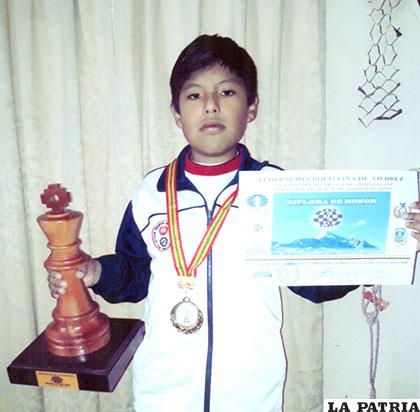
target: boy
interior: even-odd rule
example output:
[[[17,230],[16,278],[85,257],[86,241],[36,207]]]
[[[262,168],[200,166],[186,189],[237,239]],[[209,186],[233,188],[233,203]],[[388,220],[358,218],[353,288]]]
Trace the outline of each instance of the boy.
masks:
[[[170,80],[172,97],[171,110],[175,120],[189,144],[170,166],[152,171],[144,179],[127,208],[119,231],[115,254],[100,257],[88,263],[81,271],[86,285],[110,302],[137,302],[147,297],[144,318],[147,334],[133,360],[135,405],[137,411],[166,411],[268,412],[282,410],[282,391],[285,378],[285,357],[280,331],[282,323],[281,297],[278,289],[266,287],[260,288],[244,277],[240,252],[234,248],[239,209],[235,203],[239,170],[261,170],[276,167],[252,159],[246,147],[240,144],[248,123],[256,118],[258,109],[257,74],[255,65],[248,53],[229,38],[202,35],[184,49],[175,63]],[[316,302],[340,298],[356,286],[296,287],[291,289],[302,296]],[[49,279],[52,295],[56,297],[65,292],[65,285],[58,274],[51,272]],[[419,239],[420,217],[413,213],[411,225]]]

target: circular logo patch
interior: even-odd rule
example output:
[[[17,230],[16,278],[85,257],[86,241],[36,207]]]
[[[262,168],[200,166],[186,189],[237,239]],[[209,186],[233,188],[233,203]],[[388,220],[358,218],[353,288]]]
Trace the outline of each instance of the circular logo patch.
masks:
[[[169,229],[167,221],[163,220],[162,220],[155,225],[152,230],[152,240],[154,244],[158,250],[163,251],[168,249],[170,245],[169,236]]]
[[[248,205],[254,208],[256,208],[258,209],[267,205],[268,201],[267,197],[261,194],[255,194],[253,195],[248,197],[247,200]]]
[[[409,212],[408,207],[406,203],[399,203],[399,205],[394,208],[393,212],[395,217],[399,218],[403,218]]]

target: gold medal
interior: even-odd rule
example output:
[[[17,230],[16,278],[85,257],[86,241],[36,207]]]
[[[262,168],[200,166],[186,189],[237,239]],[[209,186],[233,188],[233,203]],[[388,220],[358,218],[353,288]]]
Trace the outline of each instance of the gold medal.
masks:
[[[203,323],[203,315],[201,311],[188,297],[184,297],[182,301],[175,305],[170,314],[171,321],[174,327],[180,332],[186,334],[191,334],[197,332],[201,327]]]

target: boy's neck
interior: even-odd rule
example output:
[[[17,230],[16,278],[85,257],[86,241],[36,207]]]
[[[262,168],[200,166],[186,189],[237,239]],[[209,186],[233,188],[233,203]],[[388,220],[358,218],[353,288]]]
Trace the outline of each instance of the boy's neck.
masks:
[[[191,160],[190,154],[189,152],[185,158],[185,171],[196,175],[213,176],[219,175],[227,173],[234,171],[238,169],[241,161],[242,155],[242,150],[238,147],[238,151],[235,157],[227,162],[211,164],[207,163],[201,163]]]

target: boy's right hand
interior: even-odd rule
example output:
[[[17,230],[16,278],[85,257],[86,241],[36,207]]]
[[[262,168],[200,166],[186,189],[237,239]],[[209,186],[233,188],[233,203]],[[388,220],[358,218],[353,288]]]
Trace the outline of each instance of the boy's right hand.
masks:
[[[101,275],[101,266],[99,261],[95,259],[90,259],[88,262],[78,268],[75,273],[76,277],[83,280],[86,287],[91,287],[98,283],[99,279]],[[67,286],[67,282],[63,280],[61,274],[58,272],[52,271],[48,271],[48,284],[50,291],[52,297],[56,299],[65,293]]]

